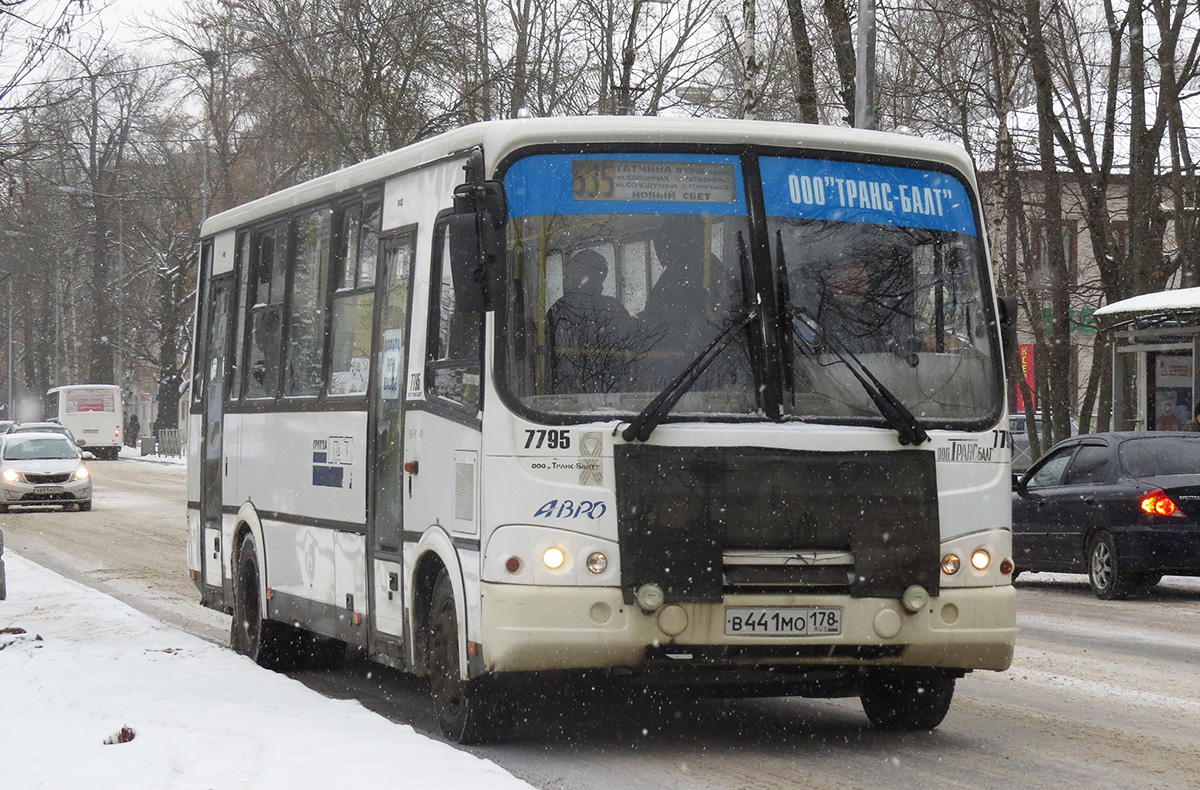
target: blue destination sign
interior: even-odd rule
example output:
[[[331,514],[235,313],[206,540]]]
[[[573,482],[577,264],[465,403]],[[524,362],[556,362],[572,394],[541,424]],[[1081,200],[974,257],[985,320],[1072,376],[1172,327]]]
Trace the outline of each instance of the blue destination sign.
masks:
[[[736,156],[677,154],[604,154],[535,155],[518,160],[506,173],[504,179],[510,214],[515,217],[573,214],[679,214],[746,215],[746,205],[740,161]]]
[[[800,218],[933,229],[976,236],[977,230],[972,205],[964,184],[952,175],[926,170],[830,160],[781,157],[761,157],[760,165],[767,216]]]

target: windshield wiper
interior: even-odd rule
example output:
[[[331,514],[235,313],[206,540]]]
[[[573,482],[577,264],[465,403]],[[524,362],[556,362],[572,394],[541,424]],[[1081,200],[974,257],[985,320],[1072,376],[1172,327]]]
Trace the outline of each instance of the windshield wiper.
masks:
[[[732,341],[736,334],[758,317],[757,312],[734,314],[732,322],[644,408],[621,433],[625,441],[646,441],[654,430],[682,397]]]
[[[801,345],[815,352],[822,339],[839,361],[847,367],[866,392],[881,414],[898,433],[900,444],[917,446],[929,440],[929,436],[919,421],[911,412],[840,339],[824,332],[820,324],[813,318],[790,303],[785,306],[786,315],[790,320],[794,334]]]
[[[917,446],[929,440],[929,436],[915,416],[861,361],[858,357],[836,337],[824,337],[831,350],[859,382],[882,415],[898,433],[900,444]],[[792,331],[802,347],[809,349],[814,355],[825,333],[819,322],[790,303],[789,282],[782,233],[777,231],[776,240],[779,276],[777,286],[781,304],[780,315],[791,324]],[[786,356],[790,363],[790,354]]]
[[[737,333],[759,317],[760,308],[735,311],[730,317],[730,324],[658,394],[633,420],[622,432],[623,439],[628,442],[635,440],[646,441],[675,405],[733,340]],[[739,262],[744,284],[751,275],[744,240],[740,231],[737,235]]]

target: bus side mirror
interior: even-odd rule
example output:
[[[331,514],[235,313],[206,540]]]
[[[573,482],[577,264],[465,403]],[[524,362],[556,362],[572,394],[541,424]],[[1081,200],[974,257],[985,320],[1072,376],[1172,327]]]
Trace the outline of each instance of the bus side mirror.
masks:
[[[455,308],[458,312],[471,313],[484,313],[487,306],[487,257],[485,253],[481,226],[488,221],[473,211],[472,213],[456,214],[450,217],[448,225],[450,266],[455,298]]]
[[[503,278],[501,274],[505,249],[504,230],[507,219],[507,205],[503,185],[500,181],[483,179],[483,152],[477,148],[472,151],[464,169],[468,179],[454,190],[454,211],[448,226],[450,263],[457,310],[461,312],[481,313],[495,306]]]

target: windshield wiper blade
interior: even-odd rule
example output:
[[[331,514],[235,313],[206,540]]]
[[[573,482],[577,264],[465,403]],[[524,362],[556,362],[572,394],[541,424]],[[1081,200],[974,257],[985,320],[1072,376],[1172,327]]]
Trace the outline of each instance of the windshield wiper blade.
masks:
[[[739,230],[736,236],[740,271],[743,283],[743,310],[732,313],[729,325],[646,406],[621,433],[625,441],[646,441],[654,430],[683,396],[732,341],[736,334],[761,315],[761,304],[751,309],[745,302],[753,291],[751,286],[752,274],[744,238]]]
[[[735,313],[733,321],[646,406],[621,433],[625,441],[646,441],[654,430],[682,397],[732,341],[736,334],[757,318],[757,312],[746,312],[739,316]]]
[[[791,321],[794,334],[801,345],[814,350],[819,340],[823,338],[831,351],[850,371],[863,388],[881,414],[898,433],[900,444],[918,446],[930,438],[918,419],[872,372],[859,358],[836,337],[826,334],[817,320],[788,303],[786,311]],[[802,329],[808,330],[812,336],[802,334]]]

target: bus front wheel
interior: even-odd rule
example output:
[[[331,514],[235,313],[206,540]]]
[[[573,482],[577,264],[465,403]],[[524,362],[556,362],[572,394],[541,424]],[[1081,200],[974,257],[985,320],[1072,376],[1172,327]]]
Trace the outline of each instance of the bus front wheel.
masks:
[[[461,673],[457,617],[452,586],[447,573],[443,569],[434,585],[429,620],[428,659],[431,693],[439,725],[448,738],[461,744],[475,744],[495,742],[506,736],[511,726],[510,714],[501,689],[464,679]]]
[[[306,633],[292,626],[265,618],[260,593],[260,569],[255,541],[248,531],[240,540],[234,572],[234,595],[230,642],[235,651],[249,657],[262,667],[275,670],[291,669],[300,665],[307,645]]]
[[[949,709],[956,683],[953,677],[932,672],[885,671],[869,674],[860,687],[860,699],[864,710],[873,725],[878,728],[888,730],[915,730],[936,728],[943,720]]]

